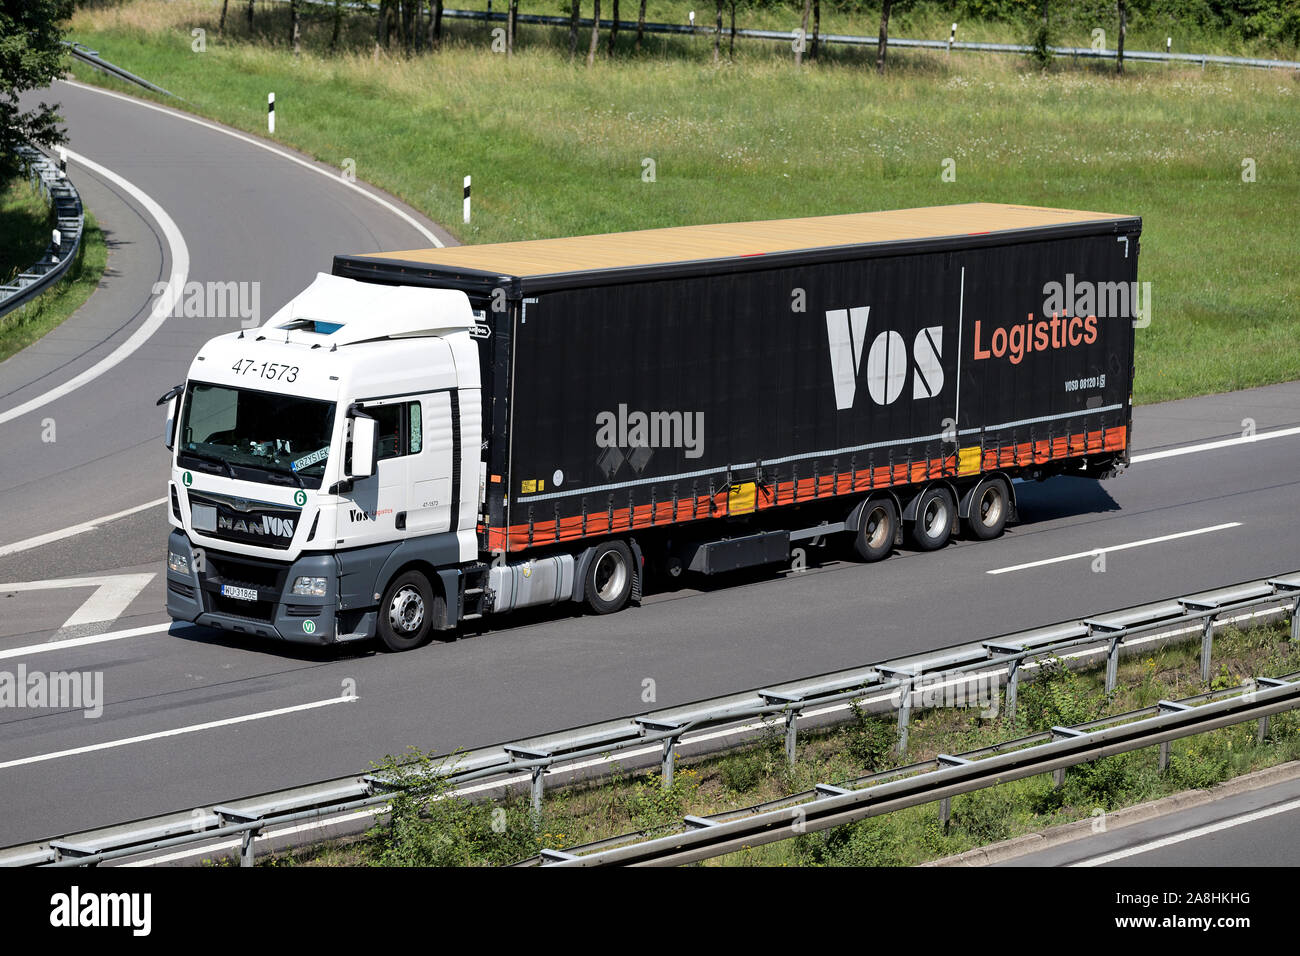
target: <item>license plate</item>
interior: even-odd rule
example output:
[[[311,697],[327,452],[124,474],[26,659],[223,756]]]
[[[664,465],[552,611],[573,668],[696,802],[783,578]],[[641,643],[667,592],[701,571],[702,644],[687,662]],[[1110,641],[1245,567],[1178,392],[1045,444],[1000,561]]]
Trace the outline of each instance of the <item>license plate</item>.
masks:
[[[246,588],[228,585],[222,585],[221,592],[223,596],[246,601],[258,601],[258,594],[256,589]]]

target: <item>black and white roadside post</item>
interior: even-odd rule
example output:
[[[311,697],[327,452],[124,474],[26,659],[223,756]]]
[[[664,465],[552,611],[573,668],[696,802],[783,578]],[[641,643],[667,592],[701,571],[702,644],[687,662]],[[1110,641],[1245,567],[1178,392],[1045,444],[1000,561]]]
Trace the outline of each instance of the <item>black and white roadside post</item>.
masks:
[[[471,176],[467,175],[464,177],[463,190],[463,219],[464,223],[469,224],[471,217]]]
[[[275,94],[272,92],[268,94],[268,132],[273,134],[275,131]]]

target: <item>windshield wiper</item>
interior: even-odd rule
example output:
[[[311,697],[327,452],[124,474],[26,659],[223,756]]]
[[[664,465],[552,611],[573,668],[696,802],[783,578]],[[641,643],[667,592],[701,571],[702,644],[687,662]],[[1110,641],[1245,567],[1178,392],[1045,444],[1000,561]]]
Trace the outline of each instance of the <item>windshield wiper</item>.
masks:
[[[275,483],[286,484],[296,483],[299,488],[307,488],[301,477],[295,472],[288,472],[263,466],[257,466],[267,472],[269,479]],[[284,480],[288,478],[294,479],[292,482]]]
[[[191,457],[200,461],[209,462],[221,466],[230,478],[236,479],[233,468],[227,459],[190,450],[182,450],[182,455]]]

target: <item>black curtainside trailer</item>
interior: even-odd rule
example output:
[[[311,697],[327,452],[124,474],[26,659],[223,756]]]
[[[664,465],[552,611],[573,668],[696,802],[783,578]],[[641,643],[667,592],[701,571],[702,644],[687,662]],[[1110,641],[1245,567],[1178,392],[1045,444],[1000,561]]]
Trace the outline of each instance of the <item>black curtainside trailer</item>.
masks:
[[[483,552],[553,550],[611,535],[632,537],[677,570],[684,566],[707,572],[787,558],[791,541],[848,530],[864,559],[884,556],[910,522],[919,547],[938,547],[964,518],[976,537],[992,537],[1014,513],[1013,478],[1069,473],[1103,479],[1123,469],[1130,444],[1134,332],[1147,307],[1136,279],[1140,218],[988,204],[916,210],[335,258],[334,273],[368,281],[462,288],[478,311],[484,406],[484,500],[479,528]]]

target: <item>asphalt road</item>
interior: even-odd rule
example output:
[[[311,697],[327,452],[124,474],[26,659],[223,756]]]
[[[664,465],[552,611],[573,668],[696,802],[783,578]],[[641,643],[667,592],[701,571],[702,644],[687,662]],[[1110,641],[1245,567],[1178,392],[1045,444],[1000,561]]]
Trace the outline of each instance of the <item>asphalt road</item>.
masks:
[[[601,619],[554,611],[504,619],[489,633],[394,656],[366,647],[314,650],[244,640],[204,629],[166,627],[161,561],[167,526],[161,505],[47,544],[6,554],[5,546],[142,504],[163,494],[167,470],[154,398],[181,378],[198,343],[239,322],[172,318],[134,356],[65,398],[0,425],[0,668],[102,674],[104,709],[95,719],[78,710],[0,709],[0,846],[348,774],[411,744],[444,753],[644,711],[643,680],[652,678],[661,707],[1298,568],[1300,434],[1149,460],[1104,485],[1071,479],[1019,486],[1022,523],[993,543],[958,541],[934,555],[903,551],[872,567],[831,561],[801,574],[746,575],[697,591],[651,594],[643,607]],[[153,195],[185,235],[193,277],[261,282],[265,315],[328,265],[333,252],[417,245],[408,223],[368,199],[256,147],[134,104],[60,85],[75,149]],[[0,368],[0,414],[97,361],[145,318],[151,285],[171,271],[166,244],[130,197],[73,166],[72,176],[116,243],[104,286],[63,330]],[[1134,440],[1140,452],[1238,436],[1249,418],[1260,434],[1300,426],[1300,383],[1138,409]],[[1070,554],[1137,544],[1108,553],[1104,572]],[[57,421],[57,442],[41,442],[41,420]]]
[[[1010,866],[1237,867],[1300,866],[1300,842],[1295,839],[1300,820],[1300,780],[1292,780],[1245,792],[1120,828],[1102,832],[1005,863]],[[1208,890],[1222,887],[1185,885],[1169,890]]]

